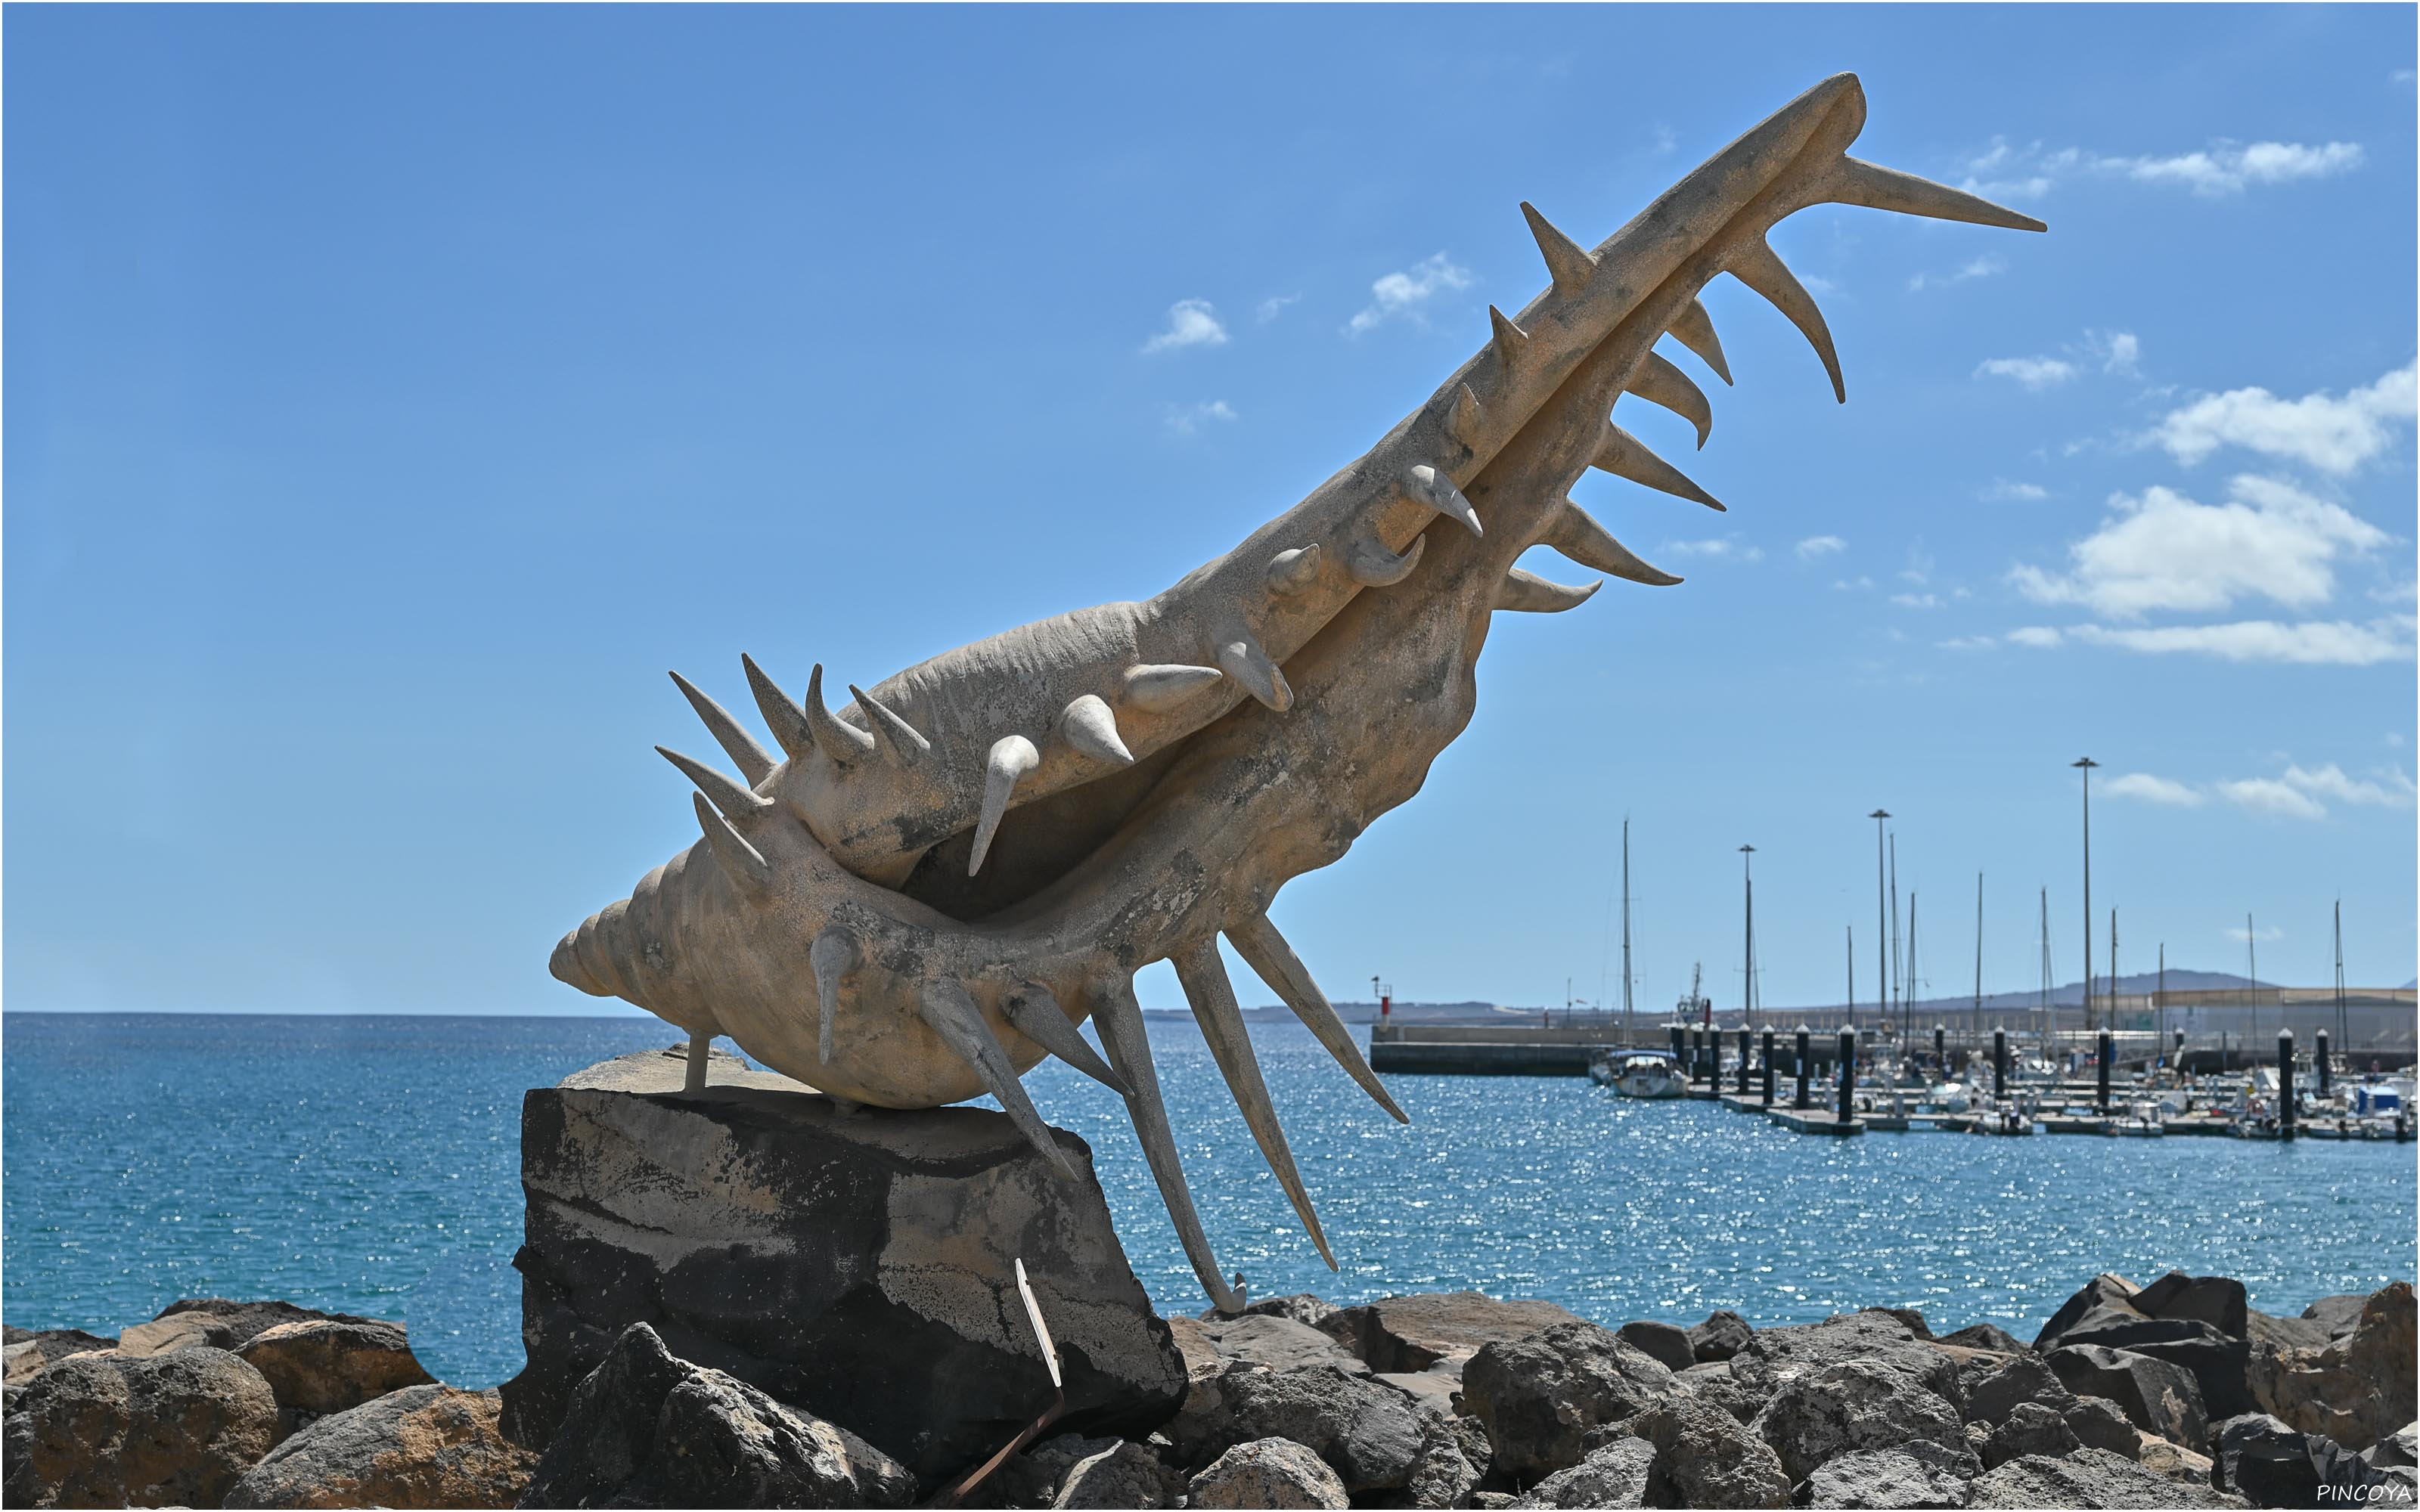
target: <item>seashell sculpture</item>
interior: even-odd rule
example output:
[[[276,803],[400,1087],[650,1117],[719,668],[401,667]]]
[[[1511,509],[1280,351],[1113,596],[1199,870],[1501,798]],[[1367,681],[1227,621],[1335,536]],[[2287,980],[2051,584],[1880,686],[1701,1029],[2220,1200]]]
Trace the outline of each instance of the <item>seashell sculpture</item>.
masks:
[[[1121,1094],[1192,1267],[1214,1304],[1234,1305],[1188,1195],[1131,982],[1139,968],[1169,959],[1253,1136],[1323,1258],[1336,1265],[1266,1090],[1216,941],[1221,933],[1382,1108],[1404,1119],[1267,911],[1287,880],[1338,860],[1374,817],[1406,801],[1475,712],[1475,667],[1496,611],[1564,611],[1601,585],[1563,586],[1513,565],[1535,544],[1631,583],[1673,585],[1565,496],[1590,466],[1719,511],[1722,504],[1607,418],[1625,393],[1683,415],[1705,442],[1712,410],[1699,385],[1653,347],[1667,332],[1729,383],[1724,353],[1698,292],[1725,271],[1764,297],[1807,338],[1843,401],[1842,372],[1823,316],[1764,239],[1784,216],[1826,202],[2038,232],[2042,224],[1963,193],[1846,156],[1867,113],[1856,78],[1827,79],[1713,157],[1591,253],[1523,204],[1552,285],[1514,317],[1490,307],[1493,340],[1373,448],[1283,515],[1152,600],[1083,609],[947,652],[829,706],[818,665],[798,702],[748,656],[741,666],[781,754],[768,753],[713,698],[674,676],[739,775],[662,750],[692,784],[703,838],[557,945],[551,974],[588,994],[623,997],[690,1032],[694,1088],[711,1038],[726,1035],[757,1060],[840,1098],[895,1109],[938,1106],[989,1093],[1057,1169],[1069,1170],[1018,1076],[1053,1054]],[[1077,1027],[1097,1022],[1100,1055]]]

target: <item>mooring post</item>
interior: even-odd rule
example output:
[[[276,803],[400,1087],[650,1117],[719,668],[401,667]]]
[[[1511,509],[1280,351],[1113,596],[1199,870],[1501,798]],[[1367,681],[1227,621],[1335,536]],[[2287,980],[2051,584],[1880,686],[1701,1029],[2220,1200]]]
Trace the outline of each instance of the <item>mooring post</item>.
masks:
[[[697,1093],[706,1089],[711,1044],[714,1037],[711,1033],[701,1031],[690,1036],[685,1071],[684,1093]]]
[[[2009,1058],[2007,1031],[2004,1026],[1994,1027],[1993,1038],[1993,1095],[1995,1101],[2005,1099]]]
[[[1810,1027],[1803,1023],[1796,1031],[1796,1086],[1793,1108],[1803,1111],[1809,1107]]]
[[[1676,1068],[1681,1071],[1685,1081],[1688,1074],[1688,1064],[1686,1058],[1686,1030],[1684,1025],[1675,1020],[1668,1026]]]
[[[1762,1063],[1761,1104],[1769,1108],[1775,1100],[1775,1032],[1768,1028],[1761,1034]]]
[[[1739,1057],[1737,1079],[1737,1091],[1740,1096],[1745,1097],[1750,1089],[1750,1072],[1751,1031],[1744,1025],[1738,1033]]]
[[[2323,1101],[2329,1097],[2331,1085],[2330,1033],[2324,1026],[2316,1030],[2315,1044],[2315,1067],[2317,1074],[2317,1089],[2319,1098]]]
[[[1937,1023],[1933,1036],[1936,1065],[1938,1075],[1946,1080],[1948,1070],[1946,1052],[1946,1026]]]
[[[2105,1114],[2110,1106],[2111,1088],[2112,1035],[2110,1030],[2104,1028],[2098,1031],[2096,1043],[2097,1060],[2098,1106]]]
[[[2183,1073],[2183,1055],[2186,1036],[2185,1030],[2180,1027],[2174,1030],[2174,1052],[2171,1058],[2170,1080],[2172,1085],[2181,1085]]]
[[[1854,1028],[1844,1027],[1839,1031],[1838,1045],[1839,1076],[1838,1087],[1838,1119],[1843,1126],[1854,1120],[1854,1106],[1855,1036]]]
[[[2292,1139],[2295,1134],[2295,1097],[2294,1036],[2290,1027],[2281,1027],[2278,1034],[2278,1062],[2280,1081],[2279,1119],[2279,1133],[2282,1139]]]

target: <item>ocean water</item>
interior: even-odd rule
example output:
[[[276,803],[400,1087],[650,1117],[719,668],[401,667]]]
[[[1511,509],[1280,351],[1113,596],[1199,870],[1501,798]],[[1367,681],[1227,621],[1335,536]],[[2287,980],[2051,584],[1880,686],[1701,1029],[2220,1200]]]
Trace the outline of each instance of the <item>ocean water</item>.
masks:
[[[2242,1277],[2256,1305],[2276,1313],[2420,1273],[2420,1174],[2412,1145],[1871,1134],[1848,1141],[1798,1136],[1712,1103],[1624,1102],[1581,1079],[1390,1077],[1410,1126],[1387,1119],[1298,1027],[1254,1029],[1266,1075],[1341,1269],[1330,1273],[1302,1234],[1189,1022],[1155,1017],[1149,1026],[1194,1191],[1220,1260],[1263,1296],[1307,1289],[1343,1303],[1407,1290],[1463,1288],[1549,1300],[1611,1326],[1637,1317],[1692,1322],[1723,1306],[1763,1327],[1865,1305],[1915,1305],[1943,1329],[1989,1319],[2026,1337],[2089,1275],[2110,1269],[2142,1281],[2170,1267]],[[16,1325],[117,1331],[186,1296],[266,1297],[405,1320],[428,1368],[458,1385],[489,1386],[520,1368],[518,1120],[522,1091],[613,1055],[672,1043],[678,1033],[651,1019],[8,1014],[0,1023],[0,1317]],[[1027,1078],[1046,1117],[1087,1139],[1135,1271],[1164,1313],[1204,1306],[1117,1098],[1055,1061]]]

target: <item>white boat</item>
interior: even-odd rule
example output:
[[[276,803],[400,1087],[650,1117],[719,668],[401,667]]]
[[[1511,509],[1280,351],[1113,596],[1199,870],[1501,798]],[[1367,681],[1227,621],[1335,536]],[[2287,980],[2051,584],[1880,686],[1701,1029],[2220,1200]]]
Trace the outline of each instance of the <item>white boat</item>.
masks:
[[[1611,1085],[1621,1096],[1652,1099],[1673,1099],[1684,1096],[1687,1088],[1674,1057],[1667,1051],[1630,1051],[1610,1054],[1591,1065],[1590,1075],[1602,1084]]]
[[[2158,1103],[2146,1100],[2137,1102],[2131,1106],[2126,1117],[2113,1120],[2108,1130],[2112,1135],[2133,1137],[2161,1137],[2164,1135],[2164,1125]]]

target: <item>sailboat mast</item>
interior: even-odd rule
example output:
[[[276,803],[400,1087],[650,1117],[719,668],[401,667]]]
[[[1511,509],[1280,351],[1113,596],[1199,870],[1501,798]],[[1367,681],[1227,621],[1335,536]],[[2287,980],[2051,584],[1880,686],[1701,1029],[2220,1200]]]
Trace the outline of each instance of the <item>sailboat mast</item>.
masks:
[[[1901,970],[1899,897],[1896,878],[1896,836],[1894,830],[1888,838],[1888,883],[1890,894],[1890,913],[1888,949],[1890,963],[1889,997],[1904,1002]],[[1884,1021],[1877,1027],[1879,1032],[1886,1027],[1889,1003],[1885,1001]]]
[[[2046,1054],[2048,1046],[2048,1034],[2051,1022],[2052,961],[2048,931],[2047,889],[2045,885],[2040,891],[2040,977],[2036,1027],[2038,1044]]]
[[[1622,987],[1623,1033],[1625,1044],[1635,1043],[1634,1024],[1634,981],[1632,950],[1629,833],[1629,820],[1624,818],[1622,831],[1622,894],[1621,916]]]
[[[2114,1032],[2117,1027],[2118,996],[2118,911],[2114,905],[2111,910],[2110,932],[2110,956],[2109,990],[2107,998],[2108,1026]]]
[[[2335,1037],[2339,1054],[2349,1049],[2345,980],[2341,922],[2341,900],[2337,899],[2335,905],[2335,984],[2336,1023]]]
[[[1983,889],[1984,873],[1978,871],[1978,879],[1975,968],[1972,1030],[1978,1042],[1982,1030],[1983,1007],[1982,1002]]]
[[[1909,899],[1907,950],[1907,989],[1901,1003],[1902,1016],[1901,1049],[1912,1042],[1912,1002],[1919,990],[1916,973],[1916,895],[1912,889]]]

